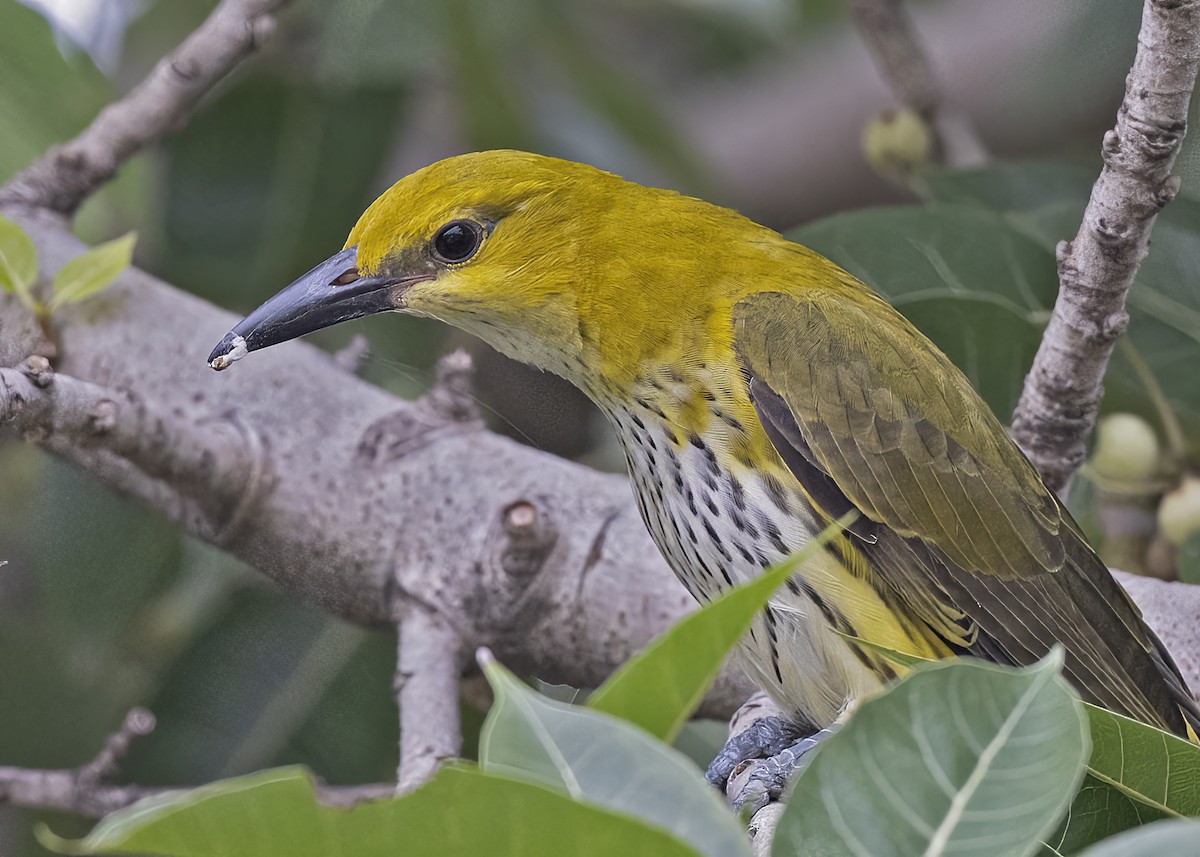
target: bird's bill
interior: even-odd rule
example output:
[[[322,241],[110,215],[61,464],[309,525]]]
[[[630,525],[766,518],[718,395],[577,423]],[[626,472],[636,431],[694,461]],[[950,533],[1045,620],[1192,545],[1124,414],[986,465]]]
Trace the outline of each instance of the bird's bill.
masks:
[[[232,329],[210,354],[209,365],[218,371],[226,368],[250,352],[284,342],[335,324],[374,313],[397,309],[400,294],[415,281],[428,279],[428,275],[415,275],[411,277],[381,276],[359,276],[356,264],[356,247],[350,247],[322,262],[261,305]]]

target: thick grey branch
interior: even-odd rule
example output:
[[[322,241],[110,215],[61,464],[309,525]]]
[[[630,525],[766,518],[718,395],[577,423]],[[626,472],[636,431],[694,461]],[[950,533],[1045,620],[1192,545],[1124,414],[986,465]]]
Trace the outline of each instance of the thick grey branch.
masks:
[[[223,0],[210,17],[175,50],[160,61],[146,78],[124,98],[106,107],[76,139],[53,147],[31,165],[13,176],[0,190],[0,205],[16,204],[45,209],[70,216],[91,193],[114,176],[118,169],[138,151],[178,127],[196,107],[200,99],[269,35],[275,22],[271,14],[289,0]]]
[[[903,7],[903,0],[850,0],[850,9],[859,31],[870,48],[876,62],[898,101],[921,116],[933,130],[937,159],[953,166],[967,166],[981,163],[987,158],[984,146],[965,117],[950,110],[912,24]]]
[[[177,490],[175,501],[161,508],[175,520],[187,520],[190,529],[219,544],[237,524],[245,507],[267,483],[264,458],[257,438],[231,416],[208,420],[188,420],[166,410],[151,407],[131,390],[108,390],[71,377],[54,375],[44,357],[28,357],[18,369],[0,369],[0,425],[84,465],[98,454],[109,454],[137,466],[146,475]]]
[[[1013,418],[1013,434],[1053,489],[1062,490],[1086,456],[1086,440],[1094,424],[1103,391],[1102,380],[1115,342],[1127,327],[1126,296],[1146,254],[1155,217],[1179,190],[1179,179],[1170,173],[1185,134],[1189,103],[1200,64],[1200,3],[1195,0],[1145,0],[1137,51],[1114,129],[1105,134],[1102,150],[1104,163],[1075,239],[1058,244],[1059,295]]]

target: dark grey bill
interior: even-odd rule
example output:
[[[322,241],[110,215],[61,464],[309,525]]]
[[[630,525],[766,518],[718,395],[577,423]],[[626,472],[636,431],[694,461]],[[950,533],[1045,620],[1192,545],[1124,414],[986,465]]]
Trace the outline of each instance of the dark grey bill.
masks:
[[[209,356],[209,365],[220,371],[253,351],[277,344],[338,323],[371,314],[394,309],[393,287],[427,277],[419,276],[409,278],[357,276],[356,247],[351,247],[324,261],[286,287],[251,313],[227,334]]]

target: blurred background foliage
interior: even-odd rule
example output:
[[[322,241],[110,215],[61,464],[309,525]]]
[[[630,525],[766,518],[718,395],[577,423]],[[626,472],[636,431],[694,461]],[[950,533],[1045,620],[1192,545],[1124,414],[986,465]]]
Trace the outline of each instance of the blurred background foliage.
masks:
[[[965,369],[1001,416],[1007,418],[1054,297],[1053,243],[1074,234],[1097,165],[1100,132],[1111,125],[1135,42],[1138,5],[1114,0],[1029,5],[1030,24],[994,34],[1011,67],[1002,77],[965,75],[946,83],[998,154],[1066,165],[998,167],[970,174],[934,173],[907,187],[876,177],[859,153],[860,128],[890,103],[838,0],[302,0],[286,12],[265,51],[235,73],[180,132],[134,162],[83,209],[76,228],[89,241],[138,230],[137,264],[176,285],[237,312],[246,311],[340,246],[358,214],[392,180],[432,160],[476,148],[517,147],[589,162],[633,178],[730,204],[813,245],[888,294]],[[390,779],[396,762],[396,715],[390,692],[395,640],[387,633],[350,627],[292,599],[234,560],[182,536],[162,518],[26,444],[0,443],[0,631],[0,764],[68,768],[89,759],[131,705],[146,705],[158,715],[158,730],[136,744],[121,776],[149,784],[190,784],[274,765],[303,762],[335,784]],[[213,3],[154,0],[0,0],[0,179],[79,129],[200,22]],[[404,397],[420,394],[440,353],[462,344],[477,356],[479,397],[497,432],[609,470],[622,462],[595,411],[567,385],[509,362],[459,334],[417,318],[375,317],[314,335],[318,345],[337,350],[359,335],[370,343],[363,375]],[[1200,292],[1200,145],[1189,145],[1181,160],[1185,198],[1170,206],[1134,297],[1133,344],[1191,439],[1200,423]],[[935,62],[954,48],[935,39],[987,12],[979,0],[914,1]],[[1158,425],[1162,409],[1137,362],[1117,356],[1107,407],[1141,412]],[[0,855],[42,854],[30,832],[37,815],[0,807]],[[828,137],[828,149],[811,152],[773,121],[791,115]],[[722,730],[711,725],[686,732],[682,741],[700,759],[710,753]],[[87,828],[78,820],[54,818],[55,831],[65,835]],[[729,140],[753,140],[754,151],[740,156]]]

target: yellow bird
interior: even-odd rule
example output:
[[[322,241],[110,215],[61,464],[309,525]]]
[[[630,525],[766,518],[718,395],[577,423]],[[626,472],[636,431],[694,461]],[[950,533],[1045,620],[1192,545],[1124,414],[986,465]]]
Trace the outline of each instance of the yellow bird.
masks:
[[[773,752],[836,719],[894,675],[888,660],[848,636],[924,657],[969,655],[1004,664],[1027,665],[1061,644],[1068,678],[1085,700],[1194,740],[1200,712],[1170,657],[1067,513],[957,367],[889,304],[831,261],[729,210],[665,190],[644,187],[591,167],[521,152],[493,151],[446,159],[400,180],[365,211],[342,250],[269,300],[228,334],[209,359],[218,370],[249,352],[347,319],[392,310],[437,318],[477,336],[511,357],[563,376],[601,408],[622,442],[644,522],[675,574],[701,603],[798,550],[831,521],[857,509],[859,517],[828,549],[799,568],[753,624],[742,646],[751,673],[790,716],[790,728],[719,758],[709,777],[718,782],[747,750]]]

